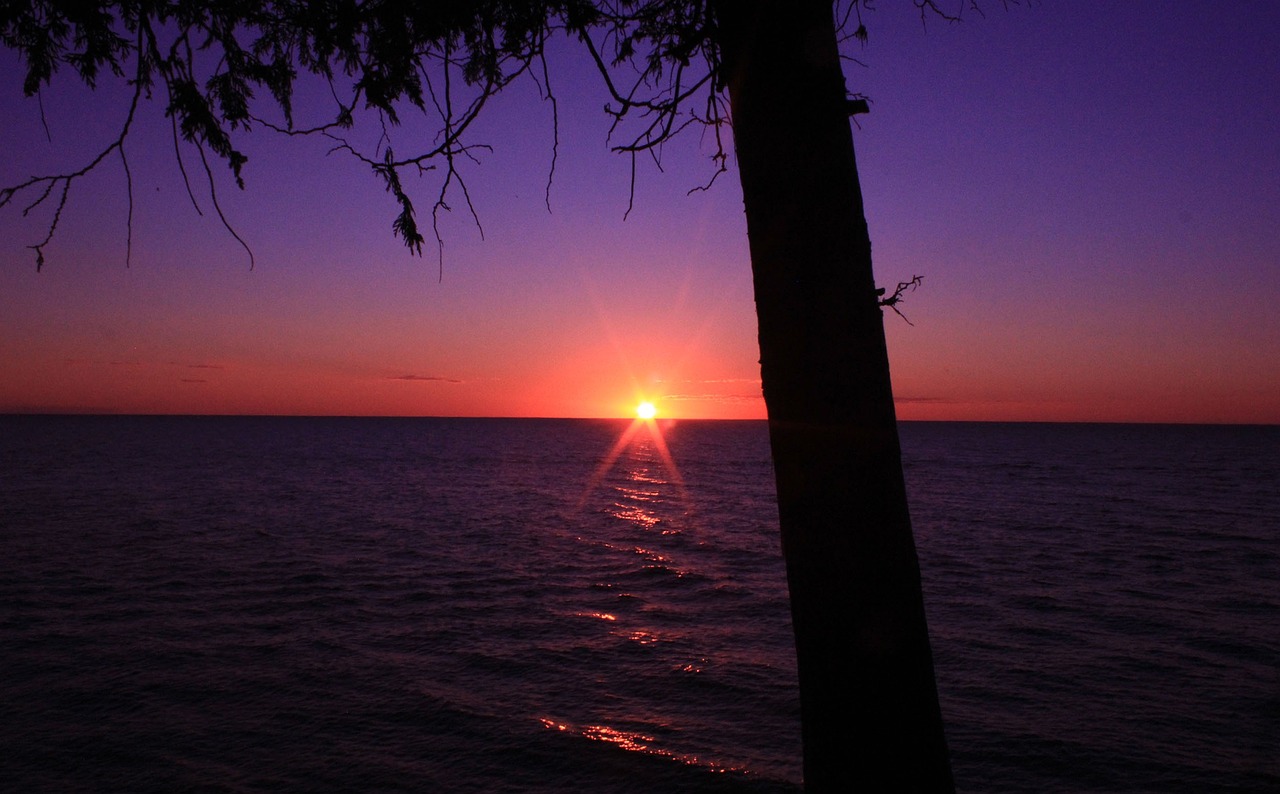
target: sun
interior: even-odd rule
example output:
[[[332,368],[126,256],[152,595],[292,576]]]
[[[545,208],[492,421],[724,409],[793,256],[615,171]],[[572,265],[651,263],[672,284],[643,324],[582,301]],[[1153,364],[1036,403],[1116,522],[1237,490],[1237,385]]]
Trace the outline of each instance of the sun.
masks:
[[[657,411],[655,406],[651,402],[645,401],[638,404],[636,408],[636,413],[639,418],[645,420],[652,420],[656,415]]]

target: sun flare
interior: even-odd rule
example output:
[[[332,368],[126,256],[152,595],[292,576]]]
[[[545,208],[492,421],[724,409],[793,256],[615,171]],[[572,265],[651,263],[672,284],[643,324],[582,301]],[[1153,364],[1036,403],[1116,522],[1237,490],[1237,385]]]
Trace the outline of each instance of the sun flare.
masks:
[[[656,407],[650,402],[646,401],[638,404],[636,408],[636,414],[640,419],[649,420],[654,418],[657,412]]]

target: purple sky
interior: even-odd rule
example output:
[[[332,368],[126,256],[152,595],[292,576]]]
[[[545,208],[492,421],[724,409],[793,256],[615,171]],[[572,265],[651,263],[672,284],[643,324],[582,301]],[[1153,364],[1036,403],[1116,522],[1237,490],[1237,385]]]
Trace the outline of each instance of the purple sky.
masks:
[[[486,235],[483,241],[458,200],[446,221],[443,281],[433,251],[413,259],[389,233],[395,206],[375,178],[319,141],[289,140],[257,128],[241,144],[250,157],[243,194],[215,164],[221,206],[256,255],[257,267],[221,227],[197,181],[198,216],[185,195],[159,104],[145,106],[127,148],[135,192],[132,266],[125,268],[125,181],[117,159],[75,185],[41,274],[27,246],[43,238],[51,206],[21,218],[22,203],[0,212],[0,411],[615,416],[648,397],[668,416],[762,416],[751,283],[737,174],[732,168],[709,193],[685,194],[711,174],[708,143],[693,133],[665,147],[662,172],[641,166],[634,209],[625,222],[630,164],[607,150],[603,94],[579,52],[566,45],[553,53],[561,142],[549,214],[542,197],[551,155],[550,109],[530,82],[501,97],[474,138],[495,148],[465,174]],[[872,38],[846,70],[848,86],[873,102],[855,135],[879,282],[889,286],[919,273],[926,280],[902,307],[915,326],[887,316],[890,351],[902,418],[1280,422],[1280,6],[1270,3],[1043,2],[1004,10],[994,1],[959,25],[922,21],[906,0],[884,0],[865,18]],[[65,74],[42,98],[53,141],[46,141],[36,100],[22,99],[17,59],[2,53],[0,184],[75,165],[114,136],[128,103],[120,86],[89,94]],[[430,176],[409,185],[424,216],[438,184]],[[367,125],[354,135],[371,148],[378,134]]]

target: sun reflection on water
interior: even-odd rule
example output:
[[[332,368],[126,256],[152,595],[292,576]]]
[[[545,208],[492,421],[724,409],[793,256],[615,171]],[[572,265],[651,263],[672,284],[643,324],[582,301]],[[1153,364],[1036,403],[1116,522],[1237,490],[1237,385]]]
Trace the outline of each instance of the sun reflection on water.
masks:
[[[577,502],[578,511],[591,504],[601,523],[589,522],[591,536],[578,539],[610,553],[600,555],[601,575],[595,587],[615,596],[610,602],[594,599],[576,611],[583,632],[616,648],[629,647],[637,664],[645,664],[682,681],[706,680],[707,659],[681,650],[694,643],[679,617],[677,602],[697,590],[700,580],[685,553],[698,545],[691,500],[664,434],[674,426],[641,415],[624,426],[596,467]],[[750,774],[746,768],[727,765],[671,749],[669,744],[682,741],[679,728],[668,726],[660,719],[652,723],[636,716],[634,708],[621,703],[578,724],[545,717],[539,719],[545,728],[631,752],[662,758],[716,773]]]
[[[663,491],[666,486],[674,486],[678,498],[687,508],[689,500],[683,479],[667,445],[660,423],[652,418],[641,417],[632,421],[621,434],[594,472],[577,504],[579,510],[584,507],[588,499],[618,463],[624,452],[631,452],[632,463],[626,472],[627,482],[635,485],[619,485],[614,488],[623,501],[613,503],[616,517],[629,521],[648,529],[656,527],[663,520],[646,504],[662,502]],[[656,453],[656,460],[665,476],[655,473],[648,464],[653,458],[650,453]]]
[[[745,767],[726,765],[703,759],[695,755],[677,753],[656,745],[657,739],[653,736],[638,732],[622,730],[606,725],[574,725],[541,716],[538,721],[547,729],[576,735],[589,740],[602,742],[628,752],[642,753],[647,755],[666,758],[691,766],[696,766],[714,772],[725,773],[733,772],[744,773],[748,771]]]

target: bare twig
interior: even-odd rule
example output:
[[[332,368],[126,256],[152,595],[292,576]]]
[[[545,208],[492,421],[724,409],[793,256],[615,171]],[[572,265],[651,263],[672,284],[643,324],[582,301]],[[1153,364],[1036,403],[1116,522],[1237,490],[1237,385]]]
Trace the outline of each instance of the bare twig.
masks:
[[[897,307],[904,299],[904,294],[909,291],[913,291],[919,287],[923,280],[922,276],[916,275],[906,282],[899,282],[893,293],[887,297],[880,297],[878,302],[880,306],[885,306],[890,308],[909,325],[914,325]],[[876,296],[883,296],[886,290],[882,287],[876,290]]]
[[[545,204],[549,214],[551,210],[551,189],[557,163],[559,143],[558,104],[551,87],[550,73],[546,59],[544,46],[545,38],[539,44],[537,56],[541,67],[543,95],[544,99],[551,103],[552,111],[552,131],[553,135],[551,163],[549,168],[545,190]]]
[[[39,91],[36,94],[39,111],[40,119],[48,142],[52,142],[52,137],[43,103],[43,92]]]
[[[24,217],[44,202],[60,184],[61,186],[57,205],[44,237],[40,242],[26,246],[35,252],[37,272],[42,269],[45,261],[44,249],[52,241],[68,199],[70,189],[74,181],[94,170],[114,151],[120,152],[123,159],[123,145],[132,125],[143,89],[142,83],[137,81],[125,120],[116,139],[103,149],[86,165],[77,171],[54,175],[35,176],[20,184],[0,189],[0,209],[5,206],[20,193],[33,188],[44,187],[43,192],[23,210]],[[128,234],[131,240],[132,200],[131,178],[127,169],[127,161],[124,160],[129,194]]]
[[[250,261],[250,270],[254,269],[256,263],[253,251],[240,236],[226,218],[217,197],[215,182],[202,145],[197,144],[196,147],[206,174],[210,195],[211,202],[218,216],[224,227],[248,254]]]
[[[122,140],[119,152],[122,166],[126,179],[126,186],[128,210],[126,229],[126,267],[131,267],[132,237],[132,225],[134,206],[133,188],[132,177]]]
[[[176,115],[171,115],[172,140],[173,142],[175,159],[182,177],[188,196],[197,214],[203,217],[203,213],[194,195],[186,169],[180,151]]]

